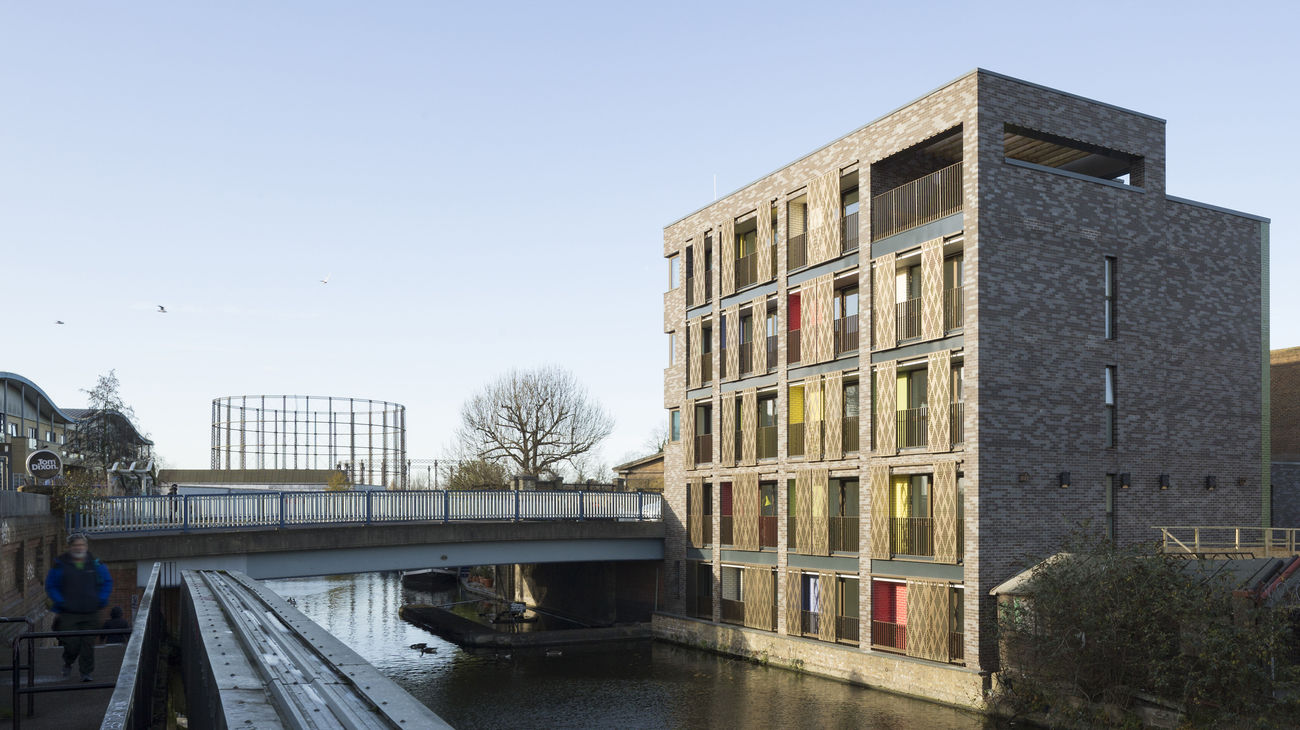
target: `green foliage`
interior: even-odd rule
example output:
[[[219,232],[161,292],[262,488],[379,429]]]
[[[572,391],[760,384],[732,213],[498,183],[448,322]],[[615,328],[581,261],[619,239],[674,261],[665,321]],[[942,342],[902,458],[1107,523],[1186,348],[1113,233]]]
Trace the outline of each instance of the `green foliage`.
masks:
[[[483,459],[472,459],[459,462],[454,468],[446,483],[446,489],[453,490],[467,490],[504,489],[509,485],[510,477],[508,470],[500,463]]]
[[[351,490],[351,485],[346,475],[341,471],[333,471],[328,478],[325,489],[331,492],[339,492]]]
[[[1122,725],[1135,719],[1129,711],[1139,697],[1180,709],[1193,726],[1265,726],[1290,711],[1273,699],[1275,689],[1295,671],[1285,664],[1289,628],[1284,609],[1257,607],[1249,600],[1232,598],[1234,585],[1212,565],[1161,554],[1151,545],[1122,546],[1077,536],[1059,557],[1037,563],[1024,598],[1000,598],[998,621],[1004,656],[999,702],[1006,711],[1036,715],[1054,725]]]
[[[93,473],[83,469],[74,469],[57,479],[55,485],[47,488],[50,499],[51,513],[61,517],[69,513],[76,513],[93,504],[99,495]]]

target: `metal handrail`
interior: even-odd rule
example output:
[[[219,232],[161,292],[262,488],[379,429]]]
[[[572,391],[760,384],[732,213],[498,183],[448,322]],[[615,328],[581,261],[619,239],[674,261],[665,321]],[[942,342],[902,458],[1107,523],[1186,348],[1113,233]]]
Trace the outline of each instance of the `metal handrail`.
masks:
[[[962,184],[962,163],[959,162],[872,197],[872,240],[876,241],[961,211],[963,207]]]
[[[928,415],[926,405],[917,408],[907,409],[901,409],[897,411],[897,426],[896,435],[899,448],[923,447],[927,445],[928,437]]]
[[[1268,557],[1300,554],[1300,528],[1207,525],[1203,526],[1168,526],[1152,528],[1161,531],[1161,552],[1197,554],[1212,552],[1249,552],[1260,557]]]
[[[857,250],[859,246],[859,212],[854,212],[845,216],[841,222],[842,229],[841,246],[841,253],[847,253]]]
[[[896,303],[896,337],[899,342],[921,337],[921,297],[915,297]]]
[[[185,532],[227,529],[282,529],[292,527],[353,524],[358,525],[468,521],[540,521],[601,519],[651,521],[662,520],[662,495],[657,492],[631,492],[482,490],[464,491],[432,490],[377,491],[346,492],[278,492],[247,494],[111,497],[97,498],[67,516],[68,530],[95,533]]]

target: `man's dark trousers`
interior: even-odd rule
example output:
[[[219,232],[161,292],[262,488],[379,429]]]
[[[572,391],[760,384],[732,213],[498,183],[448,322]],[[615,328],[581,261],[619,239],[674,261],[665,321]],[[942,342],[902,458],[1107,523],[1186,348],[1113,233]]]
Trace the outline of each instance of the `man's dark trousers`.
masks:
[[[62,653],[64,665],[69,667],[76,659],[81,674],[92,674],[94,669],[94,649],[95,635],[65,637],[61,639],[64,648]],[[56,617],[54,629],[58,631],[87,630],[94,630],[102,628],[98,612],[88,614],[68,613],[64,612]]]

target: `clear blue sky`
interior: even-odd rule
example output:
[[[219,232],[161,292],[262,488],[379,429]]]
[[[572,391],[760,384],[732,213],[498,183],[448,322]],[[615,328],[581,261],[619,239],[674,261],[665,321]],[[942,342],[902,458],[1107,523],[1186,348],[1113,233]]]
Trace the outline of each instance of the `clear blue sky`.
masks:
[[[619,421],[603,455],[611,463],[632,453],[662,418],[662,373],[668,353],[662,330],[662,226],[712,200],[714,173],[720,194],[734,189],[978,66],[1167,118],[1169,193],[1272,217],[1273,347],[1300,345],[1297,153],[1297,6],[1283,3],[966,3],[602,3],[593,5],[423,2],[29,3],[8,1],[0,7],[0,275],[8,333],[0,366],[38,381],[62,406],[77,407],[97,375],[116,367],[126,397],[172,466],[207,466],[210,401],[214,396],[281,392],[371,397],[407,404],[411,457],[437,456],[449,444],[465,394],[505,368],[557,362],[574,370]]]

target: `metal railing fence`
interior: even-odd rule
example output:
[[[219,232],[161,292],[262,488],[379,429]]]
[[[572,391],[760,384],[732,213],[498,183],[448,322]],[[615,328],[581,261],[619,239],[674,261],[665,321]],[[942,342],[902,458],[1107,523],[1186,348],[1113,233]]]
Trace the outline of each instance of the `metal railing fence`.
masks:
[[[841,253],[847,253],[859,249],[859,213],[855,212],[847,215],[841,221],[842,228]]]
[[[787,364],[794,364],[801,362],[801,339],[800,330],[789,330],[787,336]]]
[[[855,516],[830,516],[828,527],[830,548],[832,552],[848,552],[855,553],[859,552],[859,518]]]
[[[656,492],[554,491],[474,491],[422,490],[414,491],[284,492],[246,494],[112,497],[93,499],[67,516],[68,530],[92,533],[118,533],[236,529],[272,529],[303,526],[470,521],[625,520],[654,521],[662,519],[662,495]]]
[[[923,406],[918,408],[897,410],[897,444],[899,448],[923,447],[927,445],[928,435],[927,407]]]
[[[939,219],[962,210],[963,206],[962,189],[962,163],[958,162],[878,195],[872,199],[871,236],[875,241]]]
[[[964,327],[964,312],[963,285],[947,289],[944,293],[944,313],[945,331],[950,331]]]
[[[858,315],[854,314],[833,321],[833,337],[834,351],[837,356],[846,352],[856,352],[859,348],[859,330]]]
[[[1153,528],[1161,531],[1161,548],[1164,553],[1201,555],[1208,553],[1249,553],[1258,558],[1300,555],[1300,528],[1255,527],[1245,526],[1170,526]]]
[[[906,650],[906,626],[890,622],[872,620],[872,646],[901,651]]]
[[[787,270],[793,270],[805,266],[807,261],[806,254],[806,233],[799,233],[788,237],[787,246]]]
[[[899,342],[914,339],[921,337],[921,297],[916,297],[896,303],[896,337]]]
[[[934,556],[933,539],[933,518],[896,517],[891,519],[891,553],[915,556]]]

